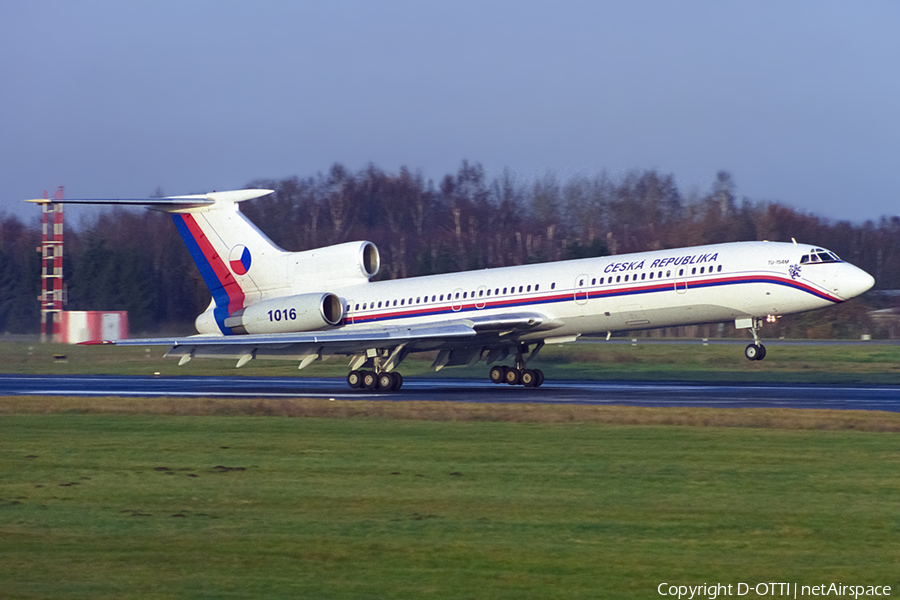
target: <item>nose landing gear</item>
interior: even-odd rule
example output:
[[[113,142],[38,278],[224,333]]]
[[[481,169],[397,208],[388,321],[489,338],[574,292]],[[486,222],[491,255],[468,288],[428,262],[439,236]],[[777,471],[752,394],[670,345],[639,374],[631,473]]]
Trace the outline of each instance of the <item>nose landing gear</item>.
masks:
[[[763,360],[766,355],[766,348],[760,341],[758,333],[759,328],[762,326],[762,319],[753,319],[750,327],[749,328],[754,339],[753,343],[749,344],[745,349],[745,356],[748,360],[755,361]]]

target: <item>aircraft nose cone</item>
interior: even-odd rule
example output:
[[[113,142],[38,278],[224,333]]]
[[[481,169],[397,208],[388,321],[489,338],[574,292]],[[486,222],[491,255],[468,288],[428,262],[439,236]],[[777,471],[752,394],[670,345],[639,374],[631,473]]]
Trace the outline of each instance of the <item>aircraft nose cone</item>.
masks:
[[[869,273],[852,265],[844,264],[838,273],[836,290],[839,295],[845,299],[849,299],[860,295],[874,286],[875,280]]]

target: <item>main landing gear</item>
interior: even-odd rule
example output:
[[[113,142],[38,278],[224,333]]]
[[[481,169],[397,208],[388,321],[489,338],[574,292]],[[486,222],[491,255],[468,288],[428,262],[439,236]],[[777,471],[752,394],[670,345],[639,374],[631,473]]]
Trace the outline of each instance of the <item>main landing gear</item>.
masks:
[[[525,387],[540,387],[544,381],[544,373],[539,369],[530,369],[526,368],[526,363],[537,354],[543,346],[543,342],[539,342],[526,360],[525,355],[529,349],[528,345],[524,343],[520,344],[517,348],[515,363],[515,367],[510,367],[499,365],[492,367],[489,372],[489,378],[492,383],[496,384],[505,383],[511,385],[522,385]]]
[[[510,385],[522,385],[526,387],[538,387],[544,382],[544,375],[540,369],[522,369],[497,365],[491,368],[489,374],[490,381],[495,384],[506,383]]]
[[[403,382],[403,378],[401,374],[397,372],[384,372],[378,373],[374,371],[358,370],[352,370],[347,377],[347,382],[350,388],[357,389],[388,391],[398,391],[402,386]]]

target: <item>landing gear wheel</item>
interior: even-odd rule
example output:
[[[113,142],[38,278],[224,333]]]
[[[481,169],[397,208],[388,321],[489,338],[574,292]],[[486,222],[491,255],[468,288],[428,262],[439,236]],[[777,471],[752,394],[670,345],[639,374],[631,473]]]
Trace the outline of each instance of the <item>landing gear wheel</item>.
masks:
[[[397,372],[393,372],[391,375],[394,381],[391,388],[392,391],[396,391],[400,390],[403,384],[403,378],[401,374]]]
[[[745,349],[745,355],[747,359],[753,361],[757,361],[761,360],[765,357],[766,353],[765,347],[761,344],[758,345],[754,343],[750,343]]]
[[[364,371],[362,379],[362,387],[368,390],[372,390],[376,389],[378,382],[378,377],[375,372],[368,371]]]
[[[378,375],[378,380],[377,389],[385,391],[392,391],[395,381],[392,373],[385,372]]]
[[[510,385],[517,385],[521,383],[521,371],[516,368],[508,368],[504,377],[505,382]]]
[[[524,369],[521,373],[521,384],[526,387],[536,387],[537,377],[535,371],[528,369]]]
[[[544,380],[544,376],[543,372],[539,369],[535,369],[534,371],[536,378],[534,385],[534,387],[539,387],[543,384]]]
[[[490,369],[489,376],[490,381],[495,384],[500,384],[504,382],[506,374],[508,368],[504,366],[495,366]]]
[[[362,386],[362,382],[363,376],[361,371],[355,370],[351,370],[347,377],[347,383],[351,389],[358,389]]]

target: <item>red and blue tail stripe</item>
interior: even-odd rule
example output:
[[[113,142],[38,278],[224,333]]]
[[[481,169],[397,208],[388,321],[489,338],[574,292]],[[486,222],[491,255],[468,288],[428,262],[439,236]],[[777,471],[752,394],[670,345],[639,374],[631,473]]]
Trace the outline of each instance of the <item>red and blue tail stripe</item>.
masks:
[[[172,219],[212,295],[215,304],[214,317],[221,331],[228,336],[232,333],[231,329],[225,326],[225,319],[238,310],[244,307],[245,294],[229,269],[226,263],[215,249],[192,214],[173,214]]]

